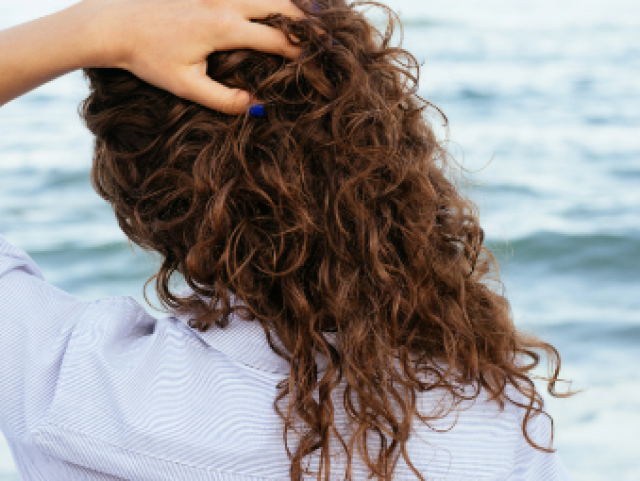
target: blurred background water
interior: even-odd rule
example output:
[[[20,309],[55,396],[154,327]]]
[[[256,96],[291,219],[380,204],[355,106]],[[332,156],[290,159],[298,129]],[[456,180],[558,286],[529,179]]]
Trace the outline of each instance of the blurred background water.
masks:
[[[564,376],[586,391],[568,401],[549,400],[549,409],[556,421],[558,449],[575,480],[640,480],[640,148],[640,3],[635,0],[483,0],[450,0],[443,2],[420,0],[390,0],[386,3],[399,11],[405,25],[405,45],[423,64],[420,94],[440,107],[450,119],[450,151],[471,172],[469,194],[478,203],[488,242],[500,260],[503,278],[518,324],[547,338],[558,347],[563,357]],[[142,284],[154,272],[155,260],[138,251],[132,251],[108,207],[92,191],[88,179],[93,141],[76,116],[77,106],[88,92],[80,73],[72,73],[0,108],[0,233],[32,255],[51,283],[84,299],[129,294],[143,303]],[[0,0],[0,29],[41,16],[73,3],[68,0]],[[18,479],[5,443],[0,444],[0,480]]]

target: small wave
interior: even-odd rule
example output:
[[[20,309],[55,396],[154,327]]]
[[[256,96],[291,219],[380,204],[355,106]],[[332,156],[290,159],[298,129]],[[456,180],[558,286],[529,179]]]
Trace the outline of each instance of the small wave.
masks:
[[[403,27],[407,28],[444,27],[459,27],[464,25],[456,22],[440,20],[429,18],[412,17],[406,16],[401,15],[401,19]]]
[[[84,188],[89,185],[89,173],[88,169],[77,169],[68,171],[60,170],[54,170],[47,172],[46,184],[45,188],[59,188],[79,185]]]
[[[529,186],[503,183],[487,183],[485,184],[473,184],[466,188],[466,191],[472,196],[480,194],[484,195],[489,194],[500,196],[507,195],[525,196],[531,198],[539,198],[542,196],[540,192]]]
[[[30,249],[30,254],[35,257],[48,261],[70,255],[78,258],[82,258],[86,257],[98,259],[102,257],[121,253],[129,250],[126,242],[109,242],[90,245],[83,245],[79,243],[71,242],[66,242],[53,246],[38,250]]]
[[[524,238],[509,242],[489,242],[487,246],[506,261],[512,269],[525,268],[530,269],[534,267],[546,269],[564,274],[571,274],[597,276],[599,280],[612,279],[619,281],[627,281],[640,282],[640,233],[616,234],[595,234],[591,235],[565,234],[553,232],[537,232]]]
[[[479,100],[488,101],[493,100],[497,97],[495,93],[489,91],[470,88],[463,88],[457,93],[456,97],[463,100]]]
[[[612,346],[612,344],[637,346],[640,341],[640,325],[631,325],[623,323],[605,322],[568,322],[563,324],[548,325],[541,329],[535,329],[553,338],[560,339],[569,339],[576,343],[595,343]]]
[[[631,168],[627,169],[614,169],[610,171],[614,176],[625,179],[640,179],[640,169],[634,169]]]

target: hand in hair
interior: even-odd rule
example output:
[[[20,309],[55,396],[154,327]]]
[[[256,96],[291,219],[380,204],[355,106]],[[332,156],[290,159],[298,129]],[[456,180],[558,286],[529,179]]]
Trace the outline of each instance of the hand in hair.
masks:
[[[278,14],[300,19],[304,13],[288,0],[86,0],[53,15],[0,32],[0,71],[8,73],[0,78],[0,105],[5,103],[46,82],[75,69],[90,67],[118,67],[129,71],[143,80],[183,98],[228,114],[241,113],[249,107],[251,96],[245,91],[226,87],[206,76],[207,57],[215,51],[253,49],[294,59],[299,55],[300,49],[289,42],[279,29],[250,21]]]
[[[254,49],[295,59],[299,53],[299,49],[288,42],[283,33],[277,29],[249,21],[278,13],[291,17],[301,17],[303,13],[288,0],[269,1],[261,0],[84,0],[105,17],[102,26],[103,43],[111,56],[110,64],[130,71],[143,80],[169,91],[180,97],[199,103],[212,109],[232,114],[244,111],[250,102],[250,93],[237,89],[230,89],[208,77],[206,73],[208,55],[215,51],[242,49]]]

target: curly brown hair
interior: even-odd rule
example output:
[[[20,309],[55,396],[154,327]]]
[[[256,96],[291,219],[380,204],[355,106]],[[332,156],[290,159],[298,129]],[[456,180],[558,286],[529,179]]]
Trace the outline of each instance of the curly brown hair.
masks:
[[[499,279],[496,261],[483,244],[483,234],[474,205],[460,193],[451,179],[451,161],[424,114],[434,106],[417,96],[419,64],[409,52],[391,43],[398,17],[384,5],[375,4],[389,15],[388,29],[382,34],[358,9],[342,0],[318,0],[319,10],[299,0],[294,2],[309,15],[296,21],[275,15],[261,22],[281,29],[305,51],[297,61],[251,51],[218,52],[210,56],[208,75],[224,84],[253,92],[265,104],[266,118],[218,113],[176,97],[117,69],[87,69],[91,92],[82,107],[82,116],[96,139],[92,178],[96,191],[112,205],[121,228],[134,243],[162,254],[161,268],[154,277],[159,298],[166,308],[189,315],[192,329],[224,328],[232,312],[263,327],[273,350],[290,362],[289,377],[281,383],[273,405],[284,421],[284,440],[291,462],[291,479],[302,479],[304,458],[320,449],[319,479],[330,479],[330,436],[337,435],[350,463],[355,450],[378,479],[390,479],[400,454],[419,478],[424,479],[408,460],[406,445],[415,416],[425,423],[448,415],[424,416],[416,410],[416,394],[440,388],[451,394],[452,406],[485,392],[503,408],[507,401],[526,409],[521,428],[526,440],[538,450],[553,451],[550,447],[536,445],[528,435],[527,424],[535,416],[546,413],[531,374],[545,352],[552,366],[547,382],[551,395],[566,396],[556,391],[561,359],[554,346],[516,330]],[[344,408],[354,429],[350,441],[343,440],[334,425],[333,390],[344,383]],[[186,298],[173,292],[172,278],[182,276],[194,294]],[[372,435],[381,442],[377,456],[370,456],[367,440]],[[290,430],[299,434],[297,449],[292,453],[286,439]],[[327,367],[319,372],[316,355],[327,358]],[[458,390],[459,385],[474,386],[471,397]],[[333,330],[338,342],[335,346],[323,334]],[[520,393],[520,401],[509,395],[509,385]]]

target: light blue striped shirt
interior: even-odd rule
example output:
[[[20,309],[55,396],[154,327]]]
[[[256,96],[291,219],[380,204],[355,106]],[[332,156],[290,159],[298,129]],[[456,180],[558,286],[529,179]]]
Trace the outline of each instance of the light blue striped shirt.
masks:
[[[248,481],[288,479],[290,463],[284,448],[282,422],[273,407],[277,383],[288,375],[288,364],[271,350],[259,325],[232,318],[228,328],[199,333],[177,317],[154,318],[129,297],[108,298],[90,302],[81,301],[46,283],[34,261],[0,236],[0,423],[23,481],[138,480]],[[480,400],[459,413],[455,428],[440,434],[417,422],[409,447],[410,459],[428,480],[569,480],[557,454],[548,454],[532,449],[521,434],[522,410],[510,405],[500,412],[496,404]],[[532,438],[545,445],[549,439],[549,423],[540,415],[532,424]],[[344,479],[342,456],[332,459],[332,479]],[[400,459],[395,480],[416,479]],[[429,393],[420,399],[422,408],[434,407],[441,397]],[[336,420],[341,432],[348,436],[346,417],[338,411]],[[367,479],[363,463],[355,463],[354,479]],[[447,429],[454,417],[435,423],[434,427]],[[311,458],[310,469],[317,467],[317,458]],[[341,392],[337,389],[335,402],[340,402]]]

